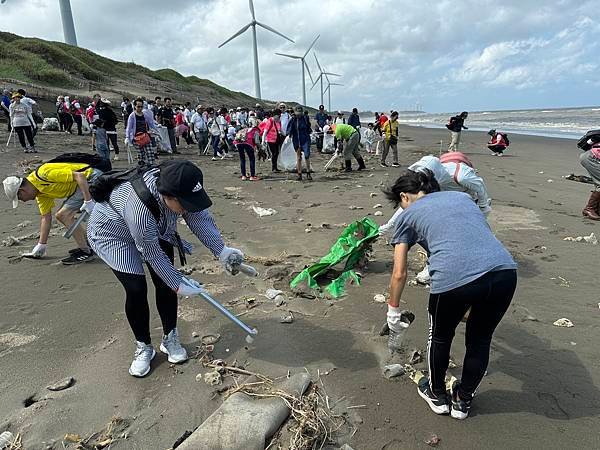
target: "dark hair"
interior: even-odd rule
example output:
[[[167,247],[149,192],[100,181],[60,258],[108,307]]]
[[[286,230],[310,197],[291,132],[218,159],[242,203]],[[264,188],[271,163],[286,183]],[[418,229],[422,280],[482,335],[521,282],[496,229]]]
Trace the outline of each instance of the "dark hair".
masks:
[[[464,112],[461,112],[460,116],[462,117],[466,117],[468,116],[468,112],[466,111],[462,111]]]
[[[165,97],[164,99],[165,103],[167,101],[169,101],[173,100],[169,97]]]
[[[272,111],[272,116],[281,115],[281,113],[282,113],[280,109],[277,108]]]
[[[141,103],[143,107],[144,101],[141,97],[137,97],[134,101],[134,105],[139,102],[140,103]]]
[[[357,108],[353,108],[352,111],[354,113],[358,113],[358,112]]]
[[[416,194],[420,192],[427,194],[440,191],[440,187],[438,181],[436,180],[432,171],[428,169],[424,169],[423,171],[414,171],[408,170],[397,179],[392,186],[389,186],[383,190],[384,195],[397,207],[400,202],[400,197],[401,193],[405,193]]]
[[[21,88],[16,91],[23,96],[26,96],[26,91],[23,89]]]
[[[161,97],[160,96],[156,96],[155,99],[156,100],[161,100]]]

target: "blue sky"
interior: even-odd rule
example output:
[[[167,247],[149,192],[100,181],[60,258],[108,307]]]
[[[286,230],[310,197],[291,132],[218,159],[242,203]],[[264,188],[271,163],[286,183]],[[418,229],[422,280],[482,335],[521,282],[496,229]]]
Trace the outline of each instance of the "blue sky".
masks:
[[[362,110],[402,109],[419,101],[427,111],[446,111],[539,108],[600,105],[600,22],[596,21],[600,1],[570,0],[547,1],[535,0],[478,1],[334,0],[255,0],[256,19],[295,39],[296,45],[263,30],[258,30],[259,52],[263,97],[271,99],[301,100],[299,62],[276,56],[274,52],[301,54],[316,35],[321,34],[315,50],[326,70],[342,74],[336,81],[345,85],[333,87],[332,107],[348,109],[356,105]],[[253,77],[250,33],[246,33],[220,50],[216,47],[251,19],[247,0],[171,0],[103,1],[71,0],[79,44],[108,57],[142,64],[154,68],[171,67],[185,74],[207,78],[235,90],[253,93]],[[1,30],[53,40],[63,40],[57,0],[8,0],[0,8]],[[308,103],[315,107],[320,101],[318,87],[308,92]],[[312,57],[309,62],[313,74],[318,71]]]

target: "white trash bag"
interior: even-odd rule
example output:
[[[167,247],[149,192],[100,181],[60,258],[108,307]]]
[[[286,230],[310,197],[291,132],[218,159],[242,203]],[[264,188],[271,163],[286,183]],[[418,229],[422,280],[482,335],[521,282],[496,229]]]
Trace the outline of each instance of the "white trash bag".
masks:
[[[297,170],[297,166],[296,153],[294,149],[292,141],[290,137],[286,137],[284,143],[282,144],[277,163],[278,169],[290,172],[294,172]],[[303,167],[305,164],[305,160],[303,152],[302,154],[302,161]]]
[[[161,125],[156,125],[157,132],[155,135],[156,142],[158,150],[161,151],[171,153],[172,151],[169,138],[168,131],[166,127]]]
[[[59,131],[59,122],[57,118],[45,118],[43,119],[42,130],[45,131]]]

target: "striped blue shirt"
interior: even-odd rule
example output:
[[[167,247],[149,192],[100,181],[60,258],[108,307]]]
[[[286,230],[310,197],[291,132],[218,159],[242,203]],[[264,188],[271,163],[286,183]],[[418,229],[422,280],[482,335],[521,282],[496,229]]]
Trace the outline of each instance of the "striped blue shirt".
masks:
[[[160,218],[157,224],[151,212],[136,194],[130,182],[125,182],[114,189],[110,197],[110,203],[97,203],[88,222],[87,235],[90,246],[99,257],[114,270],[131,274],[144,275],[143,263],[147,262],[168,286],[176,291],[181,281],[182,275],[175,268],[160,246],[159,240],[167,241],[176,246],[177,244],[175,236],[179,215],[165,206],[161,199],[156,187],[156,175],[160,169],[154,169],[144,174],[144,180],[149,190],[158,201],[160,208]],[[224,242],[210,212],[205,211],[183,214],[183,218],[190,229],[207,248],[217,257],[224,248]],[[183,241],[186,253],[191,253],[192,247],[190,243]]]

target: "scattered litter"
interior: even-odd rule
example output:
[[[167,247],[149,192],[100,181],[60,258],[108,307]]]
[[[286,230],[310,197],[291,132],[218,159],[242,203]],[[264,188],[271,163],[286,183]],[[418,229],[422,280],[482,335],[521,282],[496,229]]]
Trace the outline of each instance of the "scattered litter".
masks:
[[[547,182],[549,183],[553,183],[553,180],[552,179],[548,179]]]
[[[0,433],[0,450],[1,450],[5,449],[10,450],[16,447],[15,443],[16,439],[12,433],[8,431],[7,431]]]
[[[278,296],[283,294],[283,291],[271,288],[270,288],[266,290],[265,295],[267,298],[272,300],[276,298]]]
[[[559,281],[559,286],[564,287],[570,287],[570,281],[561,276],[557,276],[559,277],[555,277],[549,278],[554,281],[557,280]]]
[[[11,247],[9,246],[21,245],[22,243],[22,241],[18,238],[13,236],[9,236],[8,238],[2,241],[2,246]]]
[[[565,179],[578,182],[589,184],[595,184],[592,178],[588,176],[584,175],[576,175],[572,173],[573,174],[571,174],[567,176],[563,176]]]
[[[216,370],[214,371],[208,372],[204,374],[203,378],[205,383],[213,386],[222,384],[222,378],[221,374],[217,371]]]
[[[441,440],[437,435],[433,434],[429,439],[425,441],[426,444],[432,447],[437,447],[441,441]]]
[[[253,211],[260,217],[269,216],[276,214],[277,214],[277,210],[270,208],[265,208],[254,206],[252,206]]]
[[[275,304],[278,308],[279,307],[283,306],[286,302],[285,301],[285,297],[282,295],[280,295],[275,298]]]
[[[309,227],[304,229],[305,233],[311,233],[312,229],[312,228]]]
[[[240,187],[235,187],[227,186],[229,187],[224,187],[224,190],[230,192],[238,192],[242,190],[242,188]]]
[[[377,303],[384,303],[386,302],[386,298],[385,295],[381,294],[376,294],[374,297],[374,301]]]
[[[360,210],[364,209],[363,207],[355,205],[350,205],[349,208],[351,210]]]
[[[457,366],[457,364],[451,359],[449,359],[448,368],[451,369],[456,368]]]
[[[197,338],[201,336],[200,335],[198,332],[194,331],[193,333],[192,331],[192,336],[193,338]]]
[[[383,376],[388,379],[390,379],[396,377],[401,376],[406,372],[402,364],[392,364],[384,366],[383,371]]]
[[[280,319],[280,323],[286,323],[290,324],[293,323],[294,319],[293,313],[290,311],[289,310],[287,314],[283,314]]]
[[[565,318],[562,318],[557,320],[552,324],[558,327],[568,327],[566,328],[574,327],[574,324],[569,319]]]
[[[331,224],[327,223],[322,223],[321,226],[321,228],[326,229],[331,229]]]
[[[202,373],[198,373],[195,378],[196,381],[199,382],[203,381],[203,375]]]
[[[72,377],[68,377],[64,379],[54,383],[46,387],[48,390],[53,391],[61,391],[70,388],[75,383],[75,379]]]
[[[572,341],[569,343],[573,346],[576,346],[577,344],[577,343]]]
[[[16,225],[17,230],[18,229],[22,229],[32,224],[32,222],[28,220],[26,220]]]
[[[539,174],[544,174],[544,171],[540,171]]]
[[[208,334],[203,336],[202,336],[201,340],[202,344],[207,345],[213,345],[217,343],[220,339],[220,334]]]
[[[377,196],[377,193],[372,192],[371,194],[370,192],[370,197],[372,198]]]
[[[417,280],[415,279],[411,280],[409,280],[407,284],[410,286],[417,286],[418,284]]]
[[[377,203],[379,204],[375,204],[373,207],[373,209],[376,209],[384,207],[382,206],[384,205]]]
[[[374,214],[374,216],[382,216],[383,214],[383,212],[381,211],[376,211]]]
[[[566,241],[577,242],[583,242],[588,243],[592,245],[596,245],[598,244],[598,240],[595,234],[592,232],[589,236],[567,237],[566,237],[562,240]]]
[[[416,364],[422,361],[423,359],[421,352],[417,349],[413,349],[415,350],[412,350],[409,358],[409,363],[412,364]]]
[[[63,441],[71,443],[76,443],[80,442],[82,438],[81,437],[79,434],[70,433],[66,433],[63,439]]]

